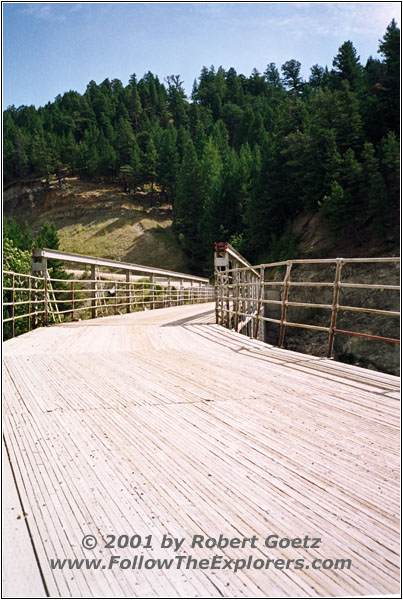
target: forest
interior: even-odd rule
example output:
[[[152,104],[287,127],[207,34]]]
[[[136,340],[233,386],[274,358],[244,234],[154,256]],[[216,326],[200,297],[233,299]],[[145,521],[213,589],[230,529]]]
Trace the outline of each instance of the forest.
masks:
[[[179,75],[168,75],[163,82],[149,71],[140,80],[133,74],[125,87],[119,79],[90,82],[85,92],[68,91],[37,110],[34,106],[8,107],[3,116],[3,169],[5,186],[35,178],[63,177],[67,174],[92,181],[120,181],[129,195],[143,187],[157,201],[162,197],[172,205],[174,231],[189,260],[189,270],[208,273],[214,241],[229,241],[253,262],[297,257],[298,249],[289,224],[301,212],[321,212],[331,234],[354,238],[366,231],[375,231],[382,237],[396,222],[399,208],[400,104],[400,31],[393,19],[379,43],[378,58],[370,57],[363,66],[352,42],[347,40],[340,47],[330,69],[316,64],[311,67],[309,80],[302,79],[300,61],[291,58],[279,67],[270,62],[263,74],[254,69],[248,78],[232,69],[203,67],[188,99]]]

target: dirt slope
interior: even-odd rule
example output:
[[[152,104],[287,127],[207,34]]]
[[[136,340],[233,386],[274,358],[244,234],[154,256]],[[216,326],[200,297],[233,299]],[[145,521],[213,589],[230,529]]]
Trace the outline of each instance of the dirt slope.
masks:
[[[21,223],[27,220],[35,234],[46,220],[55,224],[61,240],[60,249],[67,251],[155,266],[187,272],[185,258],[171,230],[172,218],[171,207],[164,202],[160,195],[156,194],[153,203],[149,194],[138,194],[134,197],[121,191],[121,186],[104,183],[81,182],[75,178],[67,178],[61,188],[53,181],[48,189],[39,182],[15,186],[4,191],[4,216],[16,218]]]

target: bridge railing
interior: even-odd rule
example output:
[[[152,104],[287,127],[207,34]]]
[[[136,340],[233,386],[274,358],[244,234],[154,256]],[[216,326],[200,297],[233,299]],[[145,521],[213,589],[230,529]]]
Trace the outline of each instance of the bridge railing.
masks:
[[[302,259],[263,264],[255,266],[242,264],[237,253],[229,245],[221,244],[221,249],[216,247],[215,281],[216,285],[216,322],[230,329],[243,333],[254,338],[266,341],[266,323],[273,323],[277,329],[277,346],[285,347],[286,329],[292,327],[324,332],[328,335],[326,356],[332,358],[335,335],[340,334],[400,344],[399,338],[342,328],[337,326],[339,315],[347,313],[366,313],[370,315],[382,315],[395,318],[400,316],[400,311],[389,309],[394,305],[400,306],[397,297],[394,302],[381,300],[388,307],[374,308],[372,298],[368,301],[368,305],[364,307],[354,294],[357,290],[376,292],[398,292],[401,286],[384,282],[388,280],[388,274],[383,273],[383,281],[377,282],[368,281],[368,271],[363,274],[363,270],[355,275],[364,279],[360,283],[351,279],[355,276],[352,267],[388,265],[395,270],[389,274],[398,281],[400,257],[372,258]],[[323,275],[327,267],[333,269],[333,281],[304,280],[303,276],[307,274],[307,266],[311,271],[314,265],[319,267],[319,275]],[[304,309],[299,318],[294,320],[289,317],[290,309]],[[327,324],[323,324],[323,317],[315,319],[322,324],[317,324],[312,316],[317,315],[323,311],[328,312]],[[291,291],[300,289],[299,297],[291,299]],[[342,278],[342,268],[347,277]],[[310,290],[304,295],[301,290]],[[375,271],[372,280],[378,276]]]
[[[3,320],[6,338],[13,337],[41,325],[45,326],[53,323],[147,310],[190,304],[209,302],[214,301],[214,288],[207,279],[182,273],[127,263],[77,255],[46,249],[34,249],[32,266],[34,274],[22,274],[3,270]],[[55,278],[50,275],[48,260],[55,260],[67,270],[68,279]],[[80,277],[80,270],[85,270]]]

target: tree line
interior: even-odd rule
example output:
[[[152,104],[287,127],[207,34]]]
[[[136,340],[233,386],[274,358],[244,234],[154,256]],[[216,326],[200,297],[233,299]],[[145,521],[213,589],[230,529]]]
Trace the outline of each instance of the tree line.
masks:
[[[83,95],[72,90],[56,97],[55,101],[37,109],[33,106],[9,107],[4,113],[3,167],[5,184],[31,177],[49,178],[67,172],[83,179],[120,178],[129,194],[146,185],[167,198],[173,207],[173,227],[193,270],[208,270],[213,241],[229,240],[252,261],[283,258],[282,253],[297,251],[290,227],[293,218],[301,211],[321,212],[335,235],[358,237],[363,231],[376,229],[382,235],[393,226],[399,206],[399,153],[400,31],[393,19],[379,44],[379,58],[370,57],[363,66],[352,41],[341,44],[330,69],[316,64],[311,67],[309,80],[302,79],[300,62],[294,59],[285,62],[280,69],[270,62],[263,74],[254,69],[249,78],[231,69],[203,67],[188,99],[179,75],[168,76],[163,83],[149,71],[139,80],[133,74],[125,87],[118,79],[89,83]]]

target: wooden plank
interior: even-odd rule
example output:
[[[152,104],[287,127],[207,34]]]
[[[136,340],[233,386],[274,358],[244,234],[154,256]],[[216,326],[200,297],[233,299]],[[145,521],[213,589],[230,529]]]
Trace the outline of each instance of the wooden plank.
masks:
[[[8,598],[14,597],[25,598],[33,597],[38,598],[48,597],[41,576],[26,521],[29,517],[25,515],[18,494],[8,458],[7,450],[3,442],[2,453],[2,585],[3,597]],[[21,577],[22,568],[25,574]]]
[[[399,579],[399,485],[399,383],[396,377],[272,347],[214,324],[214,304],[176,307],[109,317],[37,330],[4,343],[4,432],[21,497],[32,522],[31,530],[42,571],[52,597],[320,597],[397,594]],[[140,548],[145,559],[173,559],[175,552],[159,547],[163,534],[185,538],[183,553],[199,559],[219,554],[228,559],[299,559],[352,559],[352,570],[245,569],[235,573],[231,570],[147,569],[51,570],[50,558],[101,558],[108,562],[114,553],[127,559],[138,551],[101,547],[109,534],[153,535],[153,548]],[[217,537],[221,533],[227,537],[258,537],[261,543],[255,549],[229,548],[221,550],[189,547],[194,534]],[[266,548],[262,542],[271,532],[283,537],[317,536],[324,540],[318,549]],[[84,550],[80,542],[85,534],[94,534],[99,542],[94,550]]]

